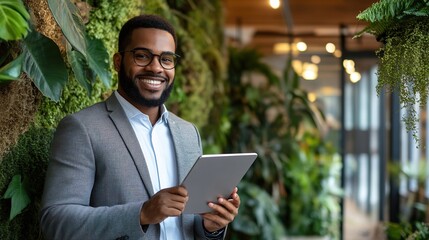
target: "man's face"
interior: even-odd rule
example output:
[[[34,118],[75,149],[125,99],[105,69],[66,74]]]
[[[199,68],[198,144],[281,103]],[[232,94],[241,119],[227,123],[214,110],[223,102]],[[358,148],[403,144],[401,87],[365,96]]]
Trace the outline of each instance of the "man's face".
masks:
[[[119,86],[118,90],[130,102],[137,107],[157,107],[163,104],[168,98],[173,87],[175,71],[174,68],[170,70],[165,70],[160,64],[158,56],[155,56],[150,64],[144,67],[138,66],[134,61],[132,52],[124,52],[122,55],[117,53],[114,57],[115,70],[118,69]],[[140,28],[133,31],[130,44],[126,47],[125,51],[132,50],[136,48],[144,48],[148,49],[154,54],[160,55],[163,52],[175,52],[175,45],[173,37],[166,31],[153,28]]]

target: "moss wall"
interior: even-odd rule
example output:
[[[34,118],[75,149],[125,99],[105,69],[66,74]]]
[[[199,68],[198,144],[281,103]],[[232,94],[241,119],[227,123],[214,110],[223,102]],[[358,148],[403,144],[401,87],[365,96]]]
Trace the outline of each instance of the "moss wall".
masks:
[[[9,183],[13,176],[19,174],[28,182],[29,187],[28,192],[32,201],[25,210],[11,221],[8,221],[11,204],[10,199],[0,199],[0,239],[15,240],[22,240],[43,239],[39,229],[39,221],[38,216],[44,179],[48,161],[49,147],[53,134],[52,130],[31,127],[28,131],[21,136],[18,142],[4,157],[0,167],[0,191],[3,195],[6,190]]]
[[[43,239],[39,226],[39,217],[40,203],[46,170],[49,159],[49,149],[55,127],[60,119],[66,115],[77,111],[96,102],[103,100],[110,92],[99,80],[95,85],[90,96],[78,83],[70,73],[69,82],[65,89],[59,102],[54,102],[47,98],[41,96],[29,80],[20,80],[15,83],[0,87],[0,101],[5,108],[1,108],[0,121],[2,128],[1,147],[8,146],[9,151],[5,151],[0,163],[0,195],[4,194],[13,176],[19,174],[30,181],[28,192],[32,201],[23,212],[15,217],[12,221],[8,220],[11,207],[11,199],[0,199],[0,239]],[[115,46],[107,47],[109,54],[113,53],[116,46],[115,42],[118,34],[120,25],[129,18],[140,13],[141,0],[133,1],[96,1],[100,4],[100,8],[94,8],[90,18],[92,20],[87,23],[89,34],[103,40],[106,46],[113,44]],[[61,35],[48,9],[46,0],[32,0],[26,2],[34,17],[33,21],[37,23],[36,29],[55,41],[64,54],[64,49],[61,45]],[[107,11],[109,6],[117,11]],[[13,123],[18,127],[10,127]],[[27,131],[30,125],[33,126]]]
[[[23,79],[0,87],[0,134],[1,132],[0,141],[0,164],[2,160],[2,157],[9,149],[11,147],[17,143],[19,135],[23,132],[27,130],[28,126],[33,122],[35,114],[40,103],[41,95],[29,79]]]
[[[116,50],[118,32],[125,21],[141,13],[156,13],[162,15],[171,21],[176,28],[179,39],[178,53],[184,57],[176,71],[176,82],[174,91],[168,103],[168,108],[186,119],[195,123],[201,129],[211,125],[216,117],[210,117],[216,105],[214,97],[225,78],[226,61],[223,60],[223,38],[221,26],[222,18],[220,1],[203,1],[205,8],[197,8],[191,1],[133,0],[106,0],[90,1],[72,0],[80,9],[86,23],[88,34],[103,41],[111,57]],[[49,148],[54,130],[60,119],[67,115],[106,98],[117,85],[116,74],[112,67],[113,79],[111,88],[106,88],[99,80],[95,85],[90,95],[77,83],[72,73],[58,103],[41,96],[30,81],[26,80],[0,87],[0,121],[2,134],[0,144],[0,194],[3,195],[13,176],[19,174],[30,180],[29,191],[31,203],[24,211],[12,220],[8,221],[11,204],[10,199],[0,199],[0,239],[43,239],[39,226],[38,215],[46,168],[49,160]],[[64,54],[64,48],[61,44],[62,34],[49,11],[46,0],[26,0],[26,4],[33,17],[37,30],[55,41]],[[13,128],[5,123],[13,123],[17,126]],[[4,99],[9,99],[7,105]]]

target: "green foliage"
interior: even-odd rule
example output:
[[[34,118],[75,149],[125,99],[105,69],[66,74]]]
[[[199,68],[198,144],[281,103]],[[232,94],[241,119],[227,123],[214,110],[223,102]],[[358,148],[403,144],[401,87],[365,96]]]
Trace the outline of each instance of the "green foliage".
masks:
[[[429,17],[418,17],[409,19],[404,22],[399,22],[393,27],[387,31],[386,35],[385,44],[378,53],[378,55],[381,61],[377,72],[379,79],[377,86],[377,90],[379,94],[385,87],[388,91],[398,90],[400,95],[400,102],[403,107],[407,109],[407,114],[402,117],[408,130],[414,134],[415,139],[418,139],[416,128],[419,122],[419,116],[416,110],[415,105],[422,107],[426,104],[428,96],[429,66],[429,59],[427,49],[429,49]]]
[[[398,224],[392,223],[388,224],[386,232],[387,234],[387,239],[390,240],[424,240],[429,239],[429,227],[427,223],[421,222],[415,222],[414,224],[408,223]]]
[[[85,40],[85,28],[82,21],[77,8],[73,3],[68,0],[47,0],[48,4],[53,16],[60,27],[65,37],[70,44],[86,58],[87,56],[87,43]]]
[[[233,240],[252,239],[276,240],[284,236],[284,229],[278,217],[279,211],[278,207],[269,194],[258,186],[254,184],[245,181],[240,183],[238,187],[242,204],[239,209],[239,213],[232,223],[232,227],[235,231],[229,238]],[[246,238],[245,236],[251,236]]]
[[[369,25],[363,30],[356,35],[359,36],[365,32],[367,32],[376,36],[382,38],[384,33],[392,27],[392,24],[394,24],[399,20],[404,19],[415,16],[429,16],[429,0],[381,0],[378,2],[374,3],[368,8],[356,16],[359,20],[363,20],[369,22]]]
[[[120,29],[125,22],[132,17],[139,15],[141,12],[143,1],[135,0],[124,1],[120,0],[101,0],[99,1],[94,1],[90,14],[90,18],[86,28],[89,35],[94,37],[94,38],[102,40],[107,49],[110,57],[117,51],[117,44]]]
[[[3,196],[4,199],[11,199],[11,208],[9,220],[11,220],[17,215],[21,213],[22,211],[31,201],[28,195],[27,190],[28,181],[24,180],[25,181],[21,181],[21,175],[14,175],[6,191]]]
[[[368,21],[369,25],[355,36],[358,37],[366,32],[375,35],[384,45],[377,53],[381,62],[377,73],[379,78],[377,89],[379,94],[385,87],[387,91],[398,91],[400,96],[400,103],[407,111],[403,118],[407,131],[411,132],[415,140],[418,141],[419,137],[415,127],[419,124],[419,118],[416,106],[422,107],[426,104],[428,93],[428,87],[427,83],[429,79],[428,67],[429,59],[427,51],[429,44],[428,42],[429,38],[428,32],[429,28],[429,0],[382,0],[372,5],[357,16],[358,19]]]
[[[110,87],[111,83],[111,75],[109,71],[109,56],[107,53],[102,41],[88,37],[85,26],[80,16],[78,8],[69,0],[48,0],[49,7],[56,21],[60,27],[63,34],[67,41],[73,48],[69,48],[68,53],[73,55],[68,59],[72,59],[77,54],[72,54],[74,50],[78,51],[82,56],[78,61],[73,61],[73,65],[72,70],[80,71],[81,69],[85,69],[85,74],[78,72],[75,76],[81,84],[88,80],[88,83],[82,85],[91,92],[91,86],[94,82],[95,78],[86,79],[81,77],[92,75],[92,73],[86,73],[93,71],[102,81],[106,87]],[[80,67],[76,65],[81,65]]]
[[[428,175],[426,171],[428,165],[425,159],[421,159],[418,163],[418,167],[415,167],[411,164],[392,163],[388,165],[389,174],[393,180],[400,184],[400,180],[404,178],[407,179],[416,179],[418,190],[409,193],[401,198],[403,203],[400,209],[400,223],[387,223],[385,232],[389,240],[429,239],[429,227],[426,222],[427,220],[427,212],[428,206],[427,199],[425,195],[426,182]]]
[[[111,58],[117,50],[117,44],[120,29],[125,22],[132,17],[140,14],[143,2],[138,0],[128,0],[130,1],[115,0],[111,1],[107,0],[101,0],[99,1],[94,1],[90,15],[89,21],[86,27],[89,36],[102,41],[107,50],[107,55]],[[117,84],[117,79],[115,70],[113,69],[113,65],[110,65],[110,71],[113,75],[111,86],[115,87]],[[112,9],[116,9],[113,12]]]
[[[15,175],[20,175],[29,180],[26,188],[31,202],[24,210],[21,214],[17,215],[13,220],[9,221],[9,216],[11,209],[11,200],[5,199],[0,200],[0,239],[17,240],[25,239],[29,240],[36,239],[42,239],[39,228],[39,219],[40,203],[47,166],[49,159],[49,151],[51,142],[53,135],[53,131],[47,129],[31,127],[28,131],[21,135],[17,143],[3,158],[0,165],[0,191],[2,196],[6,191],[9,184]]]
[[[285,132],[280,121],[275,121],[281,118],[280,116],[269,117],[271,111],[282,113],[283,104],[278,86],[278,78],[271,72],[269,67],[261,61],[261,55],[252,49],[243,49],[229,48],[228,80],[225,84],[226,94],[229,98],[229,107],[224,110],[232,127],[226,137],[225,152],[258,152],[258,157],[242,181],[254,184],[271,197],[271,192],[278,192],[278,187],[281,183],[282,157],[285,153],[281,149],[281,139]],[[265,223],[265,211],[275,213],[272,209],[267,209],[263,206],[274,204],[273,209],[279,209],[275,199],[262,198],[263,202],[252,205],[247,205],[248,209],[244,210],[240,213],[241,225],[232,225],[232,235],[237,239],[276,239],[276,231],[268,232],[253,230]],[[279,214],[272,218],[273,223],[279,221]],[[253,79],[255,75],[260,77],[257,84]],[[244,231],[244,226],[249,226],[248,230]],[[239,188],[240,194],[243,189]],[[250,189],[246,191],[255,191]]]
[[[281,200],[281,210],[282,219],[287,229],[287,235],[292,236],[312,235],[319,236],[329,236],[333,239],[338,238],[339,218],[339,200],[342,192],[338,185],[341,167],[341,162],[339,156],[333,151],[332,147],[313,134],[306,133],[302,138],[290,143],[291,146],[288,150],[288,158],[285,163],[284,172],[284,183],[286,190],[286,197]]]
[[[24,56],[22,53],[20,56],[15,59],[4,66],[0,68],[0,82],[7,81],[17,80],[21,74],[22,65]],[[1,66],[1,61],[0,64]]]
[[[65,85],[68,78],[67,69],[57,45],[49,38],[48,38],[36,31],[32,31],[24,41],[23,53],[24,55],[22,70],[28,74],[42,94],[56,101],[60,99],[61,92]]]
[[[62,58],[58,46],[54,44],[52,40],[34,30],[24,39],[22,50],[25,56],[23,62],[22,69],[34,82],[43,95],[55,101],[58,101],[68,78],[67,73],[66,64]],[[110,75],[107,69],[109,65],[106,56],[104,46],[99,41],[92,41],[87,37],[84,26],[75,5],[68,0],[49,0],[48,3],[52,12],[66,39],[68,44],[70,44],[85,57],[78,61],[74,61],[74,70],[79,70],[88,65],[87,71],[94,71],[102,80],[106,86],[110,86]],[[91,91],[91,83],[84,86]],[[9,11],[6,19],[12,16],[12,12]],[[76,65],[84,65],[81,67],[76,67]],[[77,77],[84,75],[78,73]],[[81,83],[86,80],[79,79]],[[87,47],[90,43],[91,47]]]
[[[27,34],[29,30],[29,26],[28,21],[30,16],[26,9],[21,0],[2,0],[0,3],[0,16],[2,16],[0,19],[0,38],[7,41],[14,40],[18,40],[24,38]]]
[[[83,86],[90,96],[92,89],[91,83],[94,82],[96,77],[94,73],[92,72],[87,64],[84,64],[85,59],[83,55],[79,52],[73,50],[70,44],[67,44],[67,57],[71,67],[72,68],[75,75],[76,79],[80,84],[82,86]]]
[[[333,150],[324,143],[319,131],[323,129],[323,115],[307,98],[307,93],[299,87],[299,78],[291,66],[291,61],[286,62],[286,66],[282,78],[277,77],[267,65],[262,62],[261,55],[251,49],[237,49],[231,48],[229,54],[229,79],[227,87],[230,98],[230,106],[228,114],[233,127],[227,137],[228,141],[226,152],[243,152],[254,151],[258,152],[258,158],[245,176],[244,181],[254,183],[272,196],[275,204],[281,204],[279,216],[282,216],[282,224],[289,235],[303,235],[310,234],[322,236],[330,234],[334,237],[338,229],[339,199],[337,195],[341,191],[333,186],[328,187],[327,182],[335,177],[339,172],[339,167],[333,168],[339,159],[334,157]],[[245,225],[250,227],[247,236],[257,239],[267,239],[261,233],[251,232],[251,221],[254,226],[258,225],[250,210],[242,213],[247,221]],[[233,230],[240,232],[236,234],[244,238],[242,230],[233,225]],[[335,189],[336,193],[329,192],[328,188]]]
[[[91,82],[89,79],[93,78],[93,73],[86,70],[89,66],[81,65],[75,65],[75,61],[82,61],[79,57],[79,52],[73,51],[69,56],[69,61],[73,68],[82,68],[79,70],[74,71],[76,78],[72,76],[68,84],[64,89],[62,96],[58,102],[56,103],[47,99],[43,99],[37,115],[36,122],[37,125],[45,128],[55,128],[60,120],[67,115],[73,113],[102,100],[109,94],[109,89],[97,80],[93,85],[92,90],[88,92],[88,86]],[[106,56],[102,57],[107,59],[107,55],[113,56],[116,51],[117,45],[117,40],[121,26],[130,18],[139,14],[141,1],[97,1],[97,5],[94,6],[90,16],[90,20],[86,26],[89,37],[97,40],[90,41],[102,41],[107,50]],[[110,66],[110,72],[114,72],[113,66]],[[116,79],[113,80],[113,86],[116,85]],[[78,74],[83,76],[78,79]],[[115,12],[110,10],[115,8]],[[92,49],[90,44],[88,49]],[[103,54],[101,51],[99,54]]]
[[[102,41],[98,39],[87,38],[88,48],[87,47],[88,54],[87,58],[87,63],[83,63],[87,70],[88,71],[93,70],[95,74],[99,77],[106,87],[110,87],[111,83],[111,75],[108,69],[110,65],[109,56],[104,46]],[[95,78],[91,78],[87,87],[90,87],[92,83],[94,83]]]
[[[37,113],[35,121],[35,124],[40,127],[54,129],[58,124],[61,119],[67,115],[78,111],[95,103],[103,100],[103,92],[105,89],[101,82],[97,82],[94,86],[90,96],[88,96],[86,90],[74,79],[70,79],[70,80],[66,87],[65,87],[62,95],[58,102],[55,102],[47,98],[43,98]]]

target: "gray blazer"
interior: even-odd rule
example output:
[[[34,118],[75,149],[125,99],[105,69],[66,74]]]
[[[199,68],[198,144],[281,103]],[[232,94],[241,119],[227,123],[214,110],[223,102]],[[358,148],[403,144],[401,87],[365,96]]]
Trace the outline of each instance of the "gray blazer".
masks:
[[[105,102],[99,103],[64,118],[60,123],[56,131],[52,145],[51,154],[51,160],[48,167],[42,200],[41,221],[41,227],[47,239],[159,239],[160,233],[160,224],[152,225],[143,230],[140,224],[140,211],[143,203],[153,196],[154,192],[146,163],[134,131],[116,97],[112,94]],[[199,133],[195,126],[170,113],[168,123],[174,144],[178,170],[179,182],[181,182],[196,160],[202,153],[202,146]],[[181,215],[184,239],[204,239],[204,232],[202,226],[202,218],[198,215],[186,215]]]

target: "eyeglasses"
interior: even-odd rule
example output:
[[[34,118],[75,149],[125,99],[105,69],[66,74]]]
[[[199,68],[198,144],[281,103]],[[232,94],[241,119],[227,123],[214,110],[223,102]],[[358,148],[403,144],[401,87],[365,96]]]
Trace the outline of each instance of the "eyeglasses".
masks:
[[[130,50],[126,51],[122,51],[119,53],[128,52],[132,52],[133,54],[133,58],[136,65],[143,67],[148,66],[153,60],[154,56],[157,56],[160,64],[164,69],[169,70],[174,69],[177,64],[180,58],[180,56],[174,53],[170,52],[163,52],[160,54],[156,54],[152,53],[149,49],[143,48],[137,48]]]

